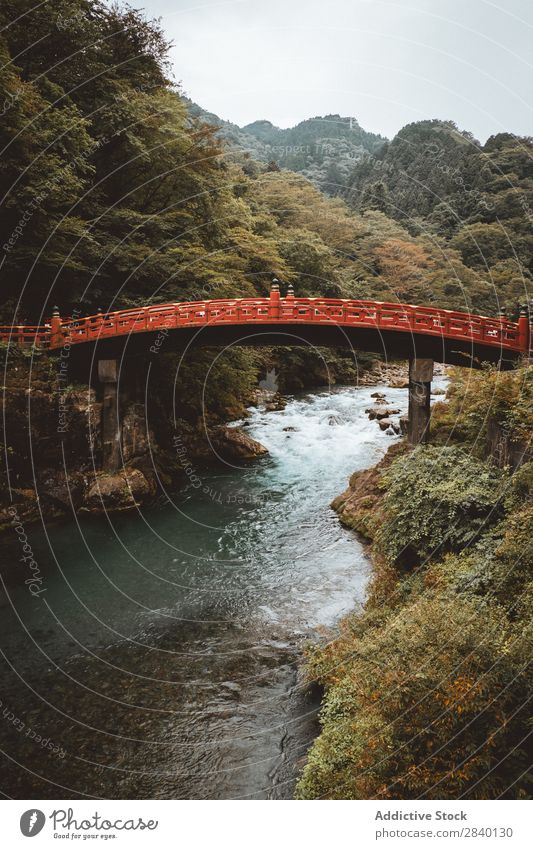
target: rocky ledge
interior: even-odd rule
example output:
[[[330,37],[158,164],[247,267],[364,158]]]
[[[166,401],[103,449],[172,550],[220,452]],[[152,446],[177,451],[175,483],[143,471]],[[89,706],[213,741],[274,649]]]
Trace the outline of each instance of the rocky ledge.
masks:
[[[374,537],[375,531],[380,523],[380,516],[379,512],[383,494],[380,484],[382,474],[391,464],[395,458],[409,449],[405,442],[397,442],[390,447],[381,461],[375,466],[355,473],[350,477],[348,488],[331,502],[331,506],[337,513],[342,524],[358,532],[370,540]]]
[[[408,363],[405,361],[384,362],[376,361],[370,370],[361,373],[358,381],[358,385],[363,386],[374,386],[378,384],[384,384],[390,388],[408,388]],[[434,372],[435,376],[441,376],[445,375],[447,370],[445,365],[434,363]]]

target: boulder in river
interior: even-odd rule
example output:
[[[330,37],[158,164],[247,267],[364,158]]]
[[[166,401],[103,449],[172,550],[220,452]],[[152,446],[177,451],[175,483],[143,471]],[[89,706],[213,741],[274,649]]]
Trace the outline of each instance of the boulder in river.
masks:
[[[212,438],[215,449],[222,458],[229,461],[234,460],[250,460],[269,454],[268,450],[260,443],[238,428],[222,427],[216,431]]]
[[[288,403],[287,399],[283,397],[280,393],[276,393],[271,399],[265,403],[265,411],[280,411],[284,410]]]
[[[93,483],[89,488],[85,496],[82,511],[95,513],[127,510],[139,505],[153,497],[155,493],[155,487],[153,482],[149,482],[145,476],[139,469],[129,468],[112,473],[105,472],[96,474]]]
[[[386,407],[388,408],[380,409],[370,408],[364,411],[368,416],[370,420],[378,419],[379,420],[388,418],[393,415],[397,415],[401,412],[400,409],[393,409]]]
[[[378,421],[379,428],[383,431],[391,430],[393,433],[398,434],[400,433],[400,425],[396,423],[389,419],[382,419]]]
[[[389,416],[400,414],[400,409],[395,409],[388,408],[384,409],[377,410],[375,416],[378,420],[391,418]]]

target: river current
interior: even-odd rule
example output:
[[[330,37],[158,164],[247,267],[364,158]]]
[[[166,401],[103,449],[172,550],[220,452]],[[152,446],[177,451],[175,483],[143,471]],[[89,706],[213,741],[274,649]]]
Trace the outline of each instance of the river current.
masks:
[[[26,529],[47,590],[37,599],[27,592],[17,539],[4,541],[6,588],[2,599],[0,633],[4,666],[0,705],[0,740],[6,756],[1,785],[14,798],[290,798],[307,750],[317,731],[318,693],[302,679],[301,658],[305,641],[328,638],[341,615],[363,603],[370,567],[360,540],[340,525],[329,504],[346,486],[351,472],[373,465],[397,436],[382,430],[364,414],[375,388],[340,388],[292,397],[284,411],[268,412],[252,408],[244,427],[270,451],[269,456],[248,465],[195,471],[194,484],[162,505],[139,512]],[[388,404],[406,411],[407,391],[385,388]]]

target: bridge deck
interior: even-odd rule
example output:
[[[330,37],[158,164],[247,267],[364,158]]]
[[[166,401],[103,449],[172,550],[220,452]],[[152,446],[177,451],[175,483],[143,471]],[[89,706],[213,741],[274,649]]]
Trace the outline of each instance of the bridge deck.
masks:
[[[52,350],[67,345],[81,345],[134,334],[197,328],[210,328],[242,325],[286,329],[302,327],[325,327],[351,330],[357,329],[378,332],[385,349],[388,336],[397,340],[404,334],[410,337],[439,339],[447,343],[455,341],[464,346],[466,342],[484,351],[494,349],[492,360],[499,352],[516,357],[530,353],[531,330],[527,314],[515,323],[504,317],[494,318],[431,307],[358,300],[279,297],[212,300],[176,303],[118,311],[76,319],[62,318],[56,313],[45,325],[37,327],[18,326],[0,327],[0,340],[14,342],[20,345],[34,345]],[[204,344],[215,344],[206,333]],[[320,332],[314,337],[320,339]]]

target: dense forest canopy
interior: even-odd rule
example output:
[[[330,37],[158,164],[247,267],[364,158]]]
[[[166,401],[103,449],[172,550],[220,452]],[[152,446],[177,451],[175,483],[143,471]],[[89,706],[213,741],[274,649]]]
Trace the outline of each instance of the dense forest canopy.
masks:
[[[436,240],[449,252],[457,252],[463,263],[491,284],[505,307],[512,308],[514,298],[528,299],[533,271],[532,205],[533,201],[533,139],[516,137],[506,132],[493,136],[482,146],[468,133],[460,132],[453,123],[433,120],[415,123],[405,127],[373,157],[368,157],[353,170],[345,196],[351,207],[358,210],[377,209],[402,223],[412,233]]]
[[[159,25],[126,6],[108,6],[92,0],[63,0],[34,7],[30,0],[3,3],[1,41],[3,107],[1,164],[3,321],[39,320],[57,301],[63,313],[81,305],[85,312],[166,301],[267,293],[272,274],[294,283],[298,294],[371,298],[433,304],[495,315],[503,305],[512,313],[527,296],[533,265],[530,226],[532,195],[531,141],[504,134],[490,139],[484,147],[448,122],[429,121],[407,126],[391,143],[363,131],[355,121],[332,115],[307,121],[290,130],[279,130],[263,120],[244,128],[244,137],[280,150],[272,162],[260,161],[243,148],[238,156],[214,121],[207,122],[169,78],[167,43]],[[328,156],[326,194],[289,168],[307,173],[323,166]],[[342,156],[334,145],[355,145],[358,157]],[[313,151],[304,163],[297,148]],[[327,132],[336,144],[326,148]]]

